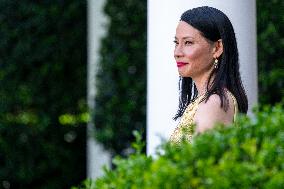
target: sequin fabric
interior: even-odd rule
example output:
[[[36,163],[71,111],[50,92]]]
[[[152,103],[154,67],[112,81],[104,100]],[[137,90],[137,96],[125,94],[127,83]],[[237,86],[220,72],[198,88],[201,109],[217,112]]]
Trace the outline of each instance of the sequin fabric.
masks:
[[[197,110],[199,104],[203,98],[203,96],[197,97],[194,101],[189,104],[184,112],[178,125],[175,129],[170,137],[170,141],[174,143],[180,143],[182,139],[184,139],[190,141],[192,140],[192,137],[194,128],[194,116]]]

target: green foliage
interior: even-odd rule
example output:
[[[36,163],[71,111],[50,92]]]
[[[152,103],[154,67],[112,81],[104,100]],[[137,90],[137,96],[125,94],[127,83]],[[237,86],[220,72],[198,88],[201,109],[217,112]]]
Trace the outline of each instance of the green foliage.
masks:
[[[275,0],[271,1],[261,0],[257,0],[257,31],[258,57],[259,83],[259,87],[260,103],[265,104],[275,104],[276,102],[280,102],[284,95],[284,63],[283,59],[284,53],[283,48],[284,50],[284,12],[283,14],[284,6],[284,0]]]
[[[1,0],[0,5],[0,55],[0,141],[0,188],[16,188],[21,189],[25,188],[36,189],[50,188],[55,189],[68,188],[85,178],[85,128],[82,123],[88,119],[86,115],[82,114],[82,122],[76,121],[74,126],[61,125],[62,115],[79,115],[87,110],[85,100],[86,92],[86,1],[31,1],[27,0],[19,1]]]
[[[95,114],[94,116],[96,131],[96,138],[103,143],[106,148],[111,150],[116,153],[122,154],[125,149],[129,148],[133,137],[131,134],[133,130],[141,131],[145,130],[146,120],[146,35],[146,1],[132,0],[123,1],[107,0],[104,11],[109,18],[109,22],[107,35],[102,41],[100,67],[97,77],[97,90]]]
[[[68,114],[64,114],[60,116],[59,117],[59,123],[62,125],[72,125],[70,126],[79,125],[81,123],[88,123],[90,120],[90,116],[88,112],[83,112],[85,113],[81,113],[78,115]]]
[[[87,180],[81,188],[86,189],[156,189],[160,188],[167,189],[210,188],[214,189],[241,188],[252,188],[277,189],[283,188],[284,164],[284,110],[283,105],[279,104],[274,107],[265,107],[260,111],[256,112],[255,117],[251,119],[244,117],[239,118],[235,124],[229,127],[224,127],[220,126],[208,131],[203,134],[196,136],[191,144],[184,141],[181,145],[176,145],[169,143],[164,143],[158,150],[155,158],[139,153],[135,153],[124,159],[118,157],[114,159],[115,169],[111,170],[105,169],[104,176],[95,181]]]

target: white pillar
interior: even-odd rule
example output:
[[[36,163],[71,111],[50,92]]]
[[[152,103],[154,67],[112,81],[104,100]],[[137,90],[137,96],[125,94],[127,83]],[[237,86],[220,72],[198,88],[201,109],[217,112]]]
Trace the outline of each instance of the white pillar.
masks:
[[[103,12],[103,7],[106,0],[88,0],[87,18],[88,20],[88,29],[87,43],[88,47],[87,54],[88,52],[87,81],[87,85],[88,105],[91,111],[95,108],[95,100],[96,88],[95,90],[96,82],[95,77],[97,70],[99,58],[100,40],[104,36],[106,27],[104,27],[107,22],[107,20]],[[110,158],[110,154],[104,150],[102,146],[96,142],[94,138],[94,134],[93,123],[89,122],[87,128],[87,178],[96,178],[102,175],[102,166],[106,165],[108,167],[111,161]]]
[[[160,135],[167,139],[177,124],[172,119],[176,112],[178,105],[178,74],[173,55],[174,46],[173,42],[175,34],[175,30],[181,15],[185,11],[191,8],[202,6],[212,6],[224,12],[230,18],[235,30],[239,52],[241,77],[248,96],[249,106],[249,110],[257,101],[257,69],[256,46],[256,5],[255,0],[195,0],[148,0],[148,29],[147,54],[148,52],[147,65],[148,72],[147,79],[147,132],[147,154],[152,155],[156,147],[160,142]]]

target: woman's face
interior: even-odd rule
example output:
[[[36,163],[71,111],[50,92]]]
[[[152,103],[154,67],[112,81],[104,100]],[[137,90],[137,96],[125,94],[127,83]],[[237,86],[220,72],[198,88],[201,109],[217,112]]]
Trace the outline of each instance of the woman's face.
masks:
[[[206,74],[210,73],[213,68],[214,55],[214,51],[213,49],[214,45],[210,43],[202,36],[198,30],[194,28],[190,25],[183,21],[180,21],[176,29],[175,44],[174,56],[177,64],[179,74],[183,77],[190,77],[193,79],[198,77],[202,77]]]

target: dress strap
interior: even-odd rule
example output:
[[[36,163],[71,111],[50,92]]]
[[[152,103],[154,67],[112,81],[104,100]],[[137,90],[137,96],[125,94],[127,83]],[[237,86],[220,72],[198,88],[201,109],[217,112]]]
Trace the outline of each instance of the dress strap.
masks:
[[[238,111],[238,106],[237,101],[235,97],[231,92],[227,90],[228,94],[229,94],[233,101],[234,107],[234,113],[233,122],[235,122],[237,117]]]

